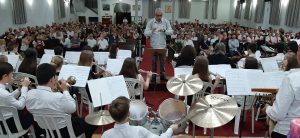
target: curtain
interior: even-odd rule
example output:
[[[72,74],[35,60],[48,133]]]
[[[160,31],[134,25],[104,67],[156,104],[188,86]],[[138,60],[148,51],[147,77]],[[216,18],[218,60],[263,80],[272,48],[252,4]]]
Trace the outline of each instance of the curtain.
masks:
[[[207,19],[208,19],[209,7],[209,2],[207,1],[205,1],[205,13],[204,18]]]
[[[254,21],[257,23],[262,23],[263,22],[264,14],[265,6],[265,2],[262,0],[258,0],[257,3],[255,13]]]
[[[13,23],[16,24],[25,24],[27,21],[25,6],[24,0],[12,0],[12,7],[13,19]]]
[[[65,0],[58,0],[59,9],[58,7],[58,10],[60,19],[61,18],[65,18],[66,16],[65,8],[64,1]]]
[[[241,11],[242,5],[239,0],[238,2],[237,0],[237,4],[235,9],[235,13],[234,17],[237,19],[240,19],[241,17]]]
[[[217,14],[218,4],[218,0],[211,0],[212,2],[212,19],[217,19]]]
[[[152,0],[149,0],[149,11],[148,9],[149,18],[154,18],[154,13],[156,8],[160,8],[161,6],[161,0],[157,0],[156,2]]]
[[[244,16],[244,19],[251,20],[250,14],[251,12],[251,8],[252,0],[246,0],[246,4]]]
[[[280,25],[280,14],[281,4],[280,0],[271,0],[270,16],[269,23],[272,25]]]
[[[285,25],[292,27],[300,27],[300,9],[299,4],[300,6],[300,1],[298,0],[289,0],[288,8],[287,10],[285,22]]]
[[[190,17],[191,6],[191,2],[190,2],[187,0],[179,0],[179,6],[178,4],[179,8],[179,18],[185,18],[189,19]]]

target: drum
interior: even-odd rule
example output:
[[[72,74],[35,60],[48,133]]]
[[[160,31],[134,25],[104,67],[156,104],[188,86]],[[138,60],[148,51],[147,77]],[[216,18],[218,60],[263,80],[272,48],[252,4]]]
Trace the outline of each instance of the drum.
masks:
[[[148,110],[148,106],[142,101],[138,100],[132,100],[130,103],[130,107],[129,112],[130,110],[130,115],[129,119],[130,119],[129,123],[132,125],[139,126],[143,126],[147,121]]]
[[[173,138],[194,138],[192,136],[185,134],[182,134],[178,135],[174,135]]]
[[[163,125],[166,129],[169,128],[170,125],[175,123],[182,119],[187,115],[187,111],[185,103],[183,101],[171,98],[164,100],[159,106],[158,113],[160,118]],[[187,125],[185,121],[184,123],[182,123],[178,129],[174,131],[175,135],[177,133],[184,132]]]

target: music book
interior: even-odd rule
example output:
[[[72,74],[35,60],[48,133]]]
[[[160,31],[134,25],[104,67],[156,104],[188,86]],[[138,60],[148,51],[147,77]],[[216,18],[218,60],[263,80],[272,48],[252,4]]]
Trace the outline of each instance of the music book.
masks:
[[[65,58],[68,62],[69,60],[69,63],[74,64],[78,64],[81,52],[70,51],[66,51]]]
[[[39,64],[48,63],[50,63],[52,59],[55,55],[49,54],[43,54],[42,58],[41,59]]]
[[[109,52],[94,52],[94,57],[96,61],[97,61],[99,65],[105,65],[106,64],[109,57]]]
[[[91,68],[86,66],[67,65],[63,65],[59,74],[58,79],[58,80],[62,79],[66,80],[69,78],[67,77],[74,76],[76,79],[76,83],[72,86],[81,87],[85,87],[87,82],[90,71]]]
[[[256,59],[259,60],[260,60],[261,54],[261,53],[258,49],[255,54]]]
[[[263,72],[268,72],[279,71],[279,67],[277,62],[276,59],[272,58],[262,58],[260,62],[261,62],[263,70],[265,71]]]
[[[54,55],[55,55],[54,50],[52,49],[44,49],[45,54]]]
[[[130,57],[131,57],[132,53],[132,51],[130,50],[118,50],[117,57],[119,59],[124,59]]]
[[[226,70],[227,71],[231,69],[231,65],[227,64],[220,64],[218,65],[209,65],[209,71],[215,74],[218,74],[222,76],[223,77],[225,77]],[[212,79],[215,79],[215,76],[213,75],[211,75]]]
[[[16,69],[16,67],[20,59],[19,60],[19,55],[6,55],[8,59],[8,63],[10,63],[13,67],[13,69]]]
[[[174,68],[174,76],[185,75],[192,75],[193,67],[176,67],[178,68]]]
[[[252,88],[277,89],[279,89],[283,80],[283,78],[287,75],[286,73],[281,71],[273,72],[262,72],[262,70],[241,69],[232,69],[227,71],[226,72],[226,77],[227,91],[228,95],[255,95],[256,93],[251,91]]]
[[[98,107],[103,105],[107,105],[109,104],[115,99],[120,96],[124,96],[128,98],[129,98],[129,96],[127,88],[124,77],[121,75],[119,76],[107,77],[99,79],[91,80],[87,81],[93,104],[94,107]]]
[[[107,65],[106,69],[112,73],[114,75],[115,75],[119,74],[123,65],[124,59],[108,59],[107,64]]]

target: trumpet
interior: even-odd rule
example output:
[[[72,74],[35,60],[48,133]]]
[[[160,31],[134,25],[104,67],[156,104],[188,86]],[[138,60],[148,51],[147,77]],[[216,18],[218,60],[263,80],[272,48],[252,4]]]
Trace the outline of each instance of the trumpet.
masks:
[[[14,86],[14,87],[19,89],[23,86],[21,86],[21,82],[25,79],[29,81],[30,81],[29,78],[25,77],[22,79],[15,79],[13,83],[12,82],[12,86]],[[35,82],[30,82],[29,86],[27,87],[30,89],[36,88],[37,85],[39,85]]]
[[[76,80],[77,81],[75,76],[69,76],[66,81],[66,85],[69,87],[70,87],[75,84],[76,84]],[[55,92],[57,92],[61,91],[61,88],[59,87],[62,82],[61,81],[60,79],[58,82],[57,80],[56,88],[52,90]]]

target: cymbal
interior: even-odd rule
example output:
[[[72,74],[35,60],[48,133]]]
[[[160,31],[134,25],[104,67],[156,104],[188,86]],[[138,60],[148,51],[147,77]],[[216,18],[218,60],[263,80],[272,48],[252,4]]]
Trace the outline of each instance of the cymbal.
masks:
[[[199,100],[192,104],[191,109],[190,107],[188,116],[190,116],[190,120],[196,125],[205,128],[213,128],[221,126],[227,123],[232,120],[237,113],[239,109],[238,108],[237,103],[234,98],[230,97],[226,95],[218,94],[211,94],[199,99]]]
[[[114,122],[113,118],[109,115],[111,114],[106,110],[101,110],[101,111],[87,115],[85,118],[85,122],[89,123],[87,124],[96,125],[98,126],[110,124]]]
[[[193,95],[194,94],[198,92],[203,88],[203,84],[202,80],[197,76],[199,75],[181,75],[174,77],[170,79],[167,83],[167,89],[172,93],[176,95],[183,96]]]

